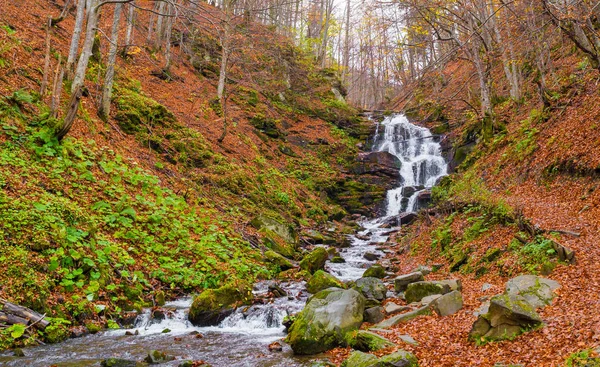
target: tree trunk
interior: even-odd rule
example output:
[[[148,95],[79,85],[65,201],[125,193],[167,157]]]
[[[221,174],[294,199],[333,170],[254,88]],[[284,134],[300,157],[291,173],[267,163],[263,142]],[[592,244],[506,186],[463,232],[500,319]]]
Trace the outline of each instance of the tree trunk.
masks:
[[[86,0],[77,0],[77,8],[75,24],[70,46],[66,67],[67,72],[70,77],[79,47],[79,43],[83,26],[83,22],[85,14]]]
[[[48,17],[46,28],[45,51],[45,58],[44,63],[43,76],[41,85],[40,90],[40,96],[42,99],[45,95],[47,89],[50,70],[50,60],[51,42],[51,38],[52,18]]]
[[[90,0],[90,8],[88,13],[85,38],[81,54],[78,61],[72,85],[71,91],[73,92],[83,87],[86,72],[89,61],[92,54],[92,50],[95,36],[97,30],[98,16],[99,9],[97,7],[99,0]]]
[[[114,76],[115,65],[118,47],[119,29],[119,25],[121,14],[123,4],[119,3],[115,5],[113,22],[111,34],[111,42],[109,50],[108,60],[100,106],[98,113],[100,118],[106,121],[109,118]]]
[[[79,86],[72,94],[69,104],[68,110],[62,125],[60,129],[55,134],[58,140],[60,140],[66,136],[70,130],[77,116],[78,109],[80,100],[82,95],[83,86]]]

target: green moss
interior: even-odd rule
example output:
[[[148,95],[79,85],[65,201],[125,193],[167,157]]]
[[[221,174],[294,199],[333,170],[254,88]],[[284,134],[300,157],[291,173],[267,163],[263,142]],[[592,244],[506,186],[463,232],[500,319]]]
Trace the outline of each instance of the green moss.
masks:
[[[114,100],[117,106],[115,118],[119,126],[125,133],[132,134],[142,131],[147,132],[152,126],[159,125],[165,126],[176,121],[176,117],[164,106],[152,99],[145,96],[140,92],[125,88],[115,88]]]
[[[291,269],[294,267],[292,263],[284,257],[278,253],[273,251],[267,251],[264,253],[264,257],[267,262],[267,263],[275,265],[277,268],[283,271]]]
[[[322,290],[332,287],[342,288],[344,289],[346,288],[345,284],[336,278],[332,275],[322,270],[317,270],[312,276],[307,283],[307,289],[309,293],[315,294]]]
[[[326,249],[322,247],[317,247],[303,258],[300,263],[300,268],[312,274],[313,274],[318,270],[323,269],[325,263],[328,258],[328,254]]]

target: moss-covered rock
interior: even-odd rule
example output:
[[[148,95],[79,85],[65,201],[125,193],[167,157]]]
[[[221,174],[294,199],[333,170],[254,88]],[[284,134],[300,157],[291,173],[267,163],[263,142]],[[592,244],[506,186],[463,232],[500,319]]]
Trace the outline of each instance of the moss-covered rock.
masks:
[[[364,297],[358,292],[351,289],[345,290],[337,288],[329,288],[318,293],[311,297],[303,310],[299,313],[290,329],[286,342],[289,343],[294,353],[304,355],[317,354],[339,346],[346,345],[346,334],[358,329],[362,323],[365,301]]]
[[[405,292],[405,298],[407,303],[418,302],[425,297],[433,295],[438,294],[442,295],[450,292],[450,286],[439,282],[419,281],[421,282],[415,282],[408,285]]]
[[[150,351],[144,361],[150,364],[160,364],[175,360],[176,358],[161,351],[155,350],[151,350],[153,351]]]
[[[330,260],[332,264],[333,263],[345,263],[346,261],[345,259],[340,256],[335,256]]]
[[[387,339],[377,334],[368,331],[364,331],[360,331],[352,332],[347,334],[347,344],[354,349],[365,352],[374,351],[391,347],[393,347],[397,344],[392,343]]]
[[[369,299],[373,299],[379,301],[386,299],[387,289],[384,284],[380,279],[372,277],[364,277],[357,280],[354,285],[353,288],[357,290],[362,293],[365,298]]]
[[[134,360],[130,360],[115,358],[109,358],[102,361],[101,364],[102,367],[143,367],[148,365],[146,363],[138,362]]]
[[[309,293],[315,294],[323,290],[328,288],[335,287],[345,289],[346,287],[344,283],[332,275],[322,270],[318,270],[312,276],[307,283],[307,289]]]
[[[195,326],[213,326],[218,324],[226,317],[234,311],[235,307],[242,304],[249,304],[252,300],[252,289],[250,285],[244,282],[238,282],[238,284],[228,284],[217,289],[208,289],[195,298],[190,308],[188,318]]]
[[[120,128],[127,134],[133,134],[140,131],[148,129],[148,126],[157,125],[165,125],[176,121],[176,117],[164,106],[137,91],[124,88],[117,88],[115,95],[115,100],[117,107],[115,118]]]
[[[365,353],[358,351],[353,351],[350,355],[341,365],[343,367],[378,367],[378,358],[371,354]]]
[[[318,247],[308,254],[301,260],[299,264],[301,269],[305,270],[311,274],[314,274],[318,270],[323,269],[326,262],[328,258],[328,254],[326,249],[322,247]]]
[[[264,252],[264,259],[269,263],[279,267],[280,270],[285,271],[291,269],[294,267],[292,263],[287,259],[274,251],[269,250]]]
[[[379,359],[379,367],[395,367],[399,366],[408,367],[418,367],[418,361],[416,357],[411,353],[403,350],[399,350],[394,353],[384,356]]]
[[[386,272],[384,267],[379,264],[375,264],[371,266],[364,272],[363,277],[372,277],[381,279],[385,277],[386,276]]]

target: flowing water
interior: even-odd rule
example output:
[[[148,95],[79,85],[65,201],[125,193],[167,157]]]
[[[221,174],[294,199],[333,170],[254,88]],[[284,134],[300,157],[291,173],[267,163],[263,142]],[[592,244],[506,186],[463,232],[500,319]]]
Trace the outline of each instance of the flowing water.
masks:
[[[138,335],[126,336],[124,330],[108,331],[56,344],[25,349],[26,357],[16,358],[7,353],[0,354],[0,366],[55,366],[72,367],[98,366],[101,360],[112,357],[141,361],[150,350],[156,349],[175,356],[179,359],[161,366],[178,366],[182,360],[203,360],[216,367],[256,366],[273,367],[310,366],[317,356],[305,357],[294,356],[289,346],[283,344],[283,352],[270,352],[267,347],[271,342],[280,341],[285,336],[282,321],[286,315],[299,312],[303,307],[308,296],[303,281],[280,284],[288,296],[266,301],[238,311],[227,318],[217,327],[195,327],[188,322],[186,314],[191,304],[191,299],[181,299],[164,306],[171,311],[168,316],[162,319],[153,318],[149,309],[139,316],[133,330]],[[361,222],[363,229],[351,238],[351,246],[340,252],[346,263],[329,263],[325,266],[334,275],[343,281],[359,279],[368,266],[375,263],[364,258],[365,253],[382,256],[381,246],[397,228],[380,228],[399,213],[417,211],[419,204],[418,196],[432,187],[439,178],[446,174],[446,164],[441,154],[440,146],[428,129],[411,124],[402,114],[386,118],[377,128],[373,151],[387,151],[401,159],[400,186],[387,192],[387,211],[384,217]],[[268,282],[257,283],[254,289],[255,297],[263,299],[268,292]]]

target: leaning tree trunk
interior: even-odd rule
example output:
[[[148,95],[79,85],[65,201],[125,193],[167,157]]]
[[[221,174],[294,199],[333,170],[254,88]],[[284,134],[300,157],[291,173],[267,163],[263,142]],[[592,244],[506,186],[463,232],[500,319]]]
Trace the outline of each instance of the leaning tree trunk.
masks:
[[[119,25],[121,14],[123,4],[119,3],[115,5],[114,16],[111,34],[111,43],[109,51],[107,68],[103,88],[100,107],[98,113],[101,119],[106,120],[108,119],[110,112],[110,108],[114,76],[115,65],[118,47],[119,29]]]
[[[97,31],[98,15],[99,9],[97,7],[99,0],[91,0],[87,18],[86,33],[81,54],[78,61],[71,89],[72,92],[83,86],[85,75],[94,44],[94,39]]]

